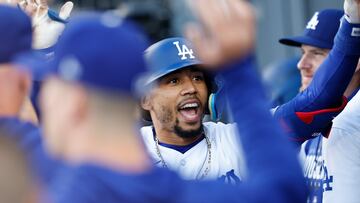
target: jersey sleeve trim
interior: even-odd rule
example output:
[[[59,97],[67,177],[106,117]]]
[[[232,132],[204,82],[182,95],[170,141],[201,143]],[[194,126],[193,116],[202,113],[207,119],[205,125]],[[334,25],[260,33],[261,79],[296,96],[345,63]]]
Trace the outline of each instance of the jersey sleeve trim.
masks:
[[[348,102],[347,98],[344,95],[343,98],[342,103],[339,107],[333,108],[331,108],[319,110],[308,112],[295,112],[295,113],[300,120],[307,124],[311,124],[314,119],[315,116],[327,113],[339,112],[343,110],[347,104]]]

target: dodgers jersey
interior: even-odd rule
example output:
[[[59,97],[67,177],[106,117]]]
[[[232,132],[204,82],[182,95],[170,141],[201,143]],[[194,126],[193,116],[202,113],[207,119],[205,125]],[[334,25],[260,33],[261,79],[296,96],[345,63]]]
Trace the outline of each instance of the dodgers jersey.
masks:
[[[323,196],[323,202],[328,203],[344,202],[351,203],[360,202],[359,196],[360,188],[360,92],[358,92],[350,101],[346,107],[333,121],[333,125],[328,139],[326,139],[326,146],[323,146],[324,158],[328,169],[328,173],[333,177],[332,190],[324,191]]]
[[[304,161],[304,172],[307,183],[310,188],[310,193],[308,202],[315,203],[320,202],[329,203],[344,202],[351,203],[359,202],[358,194],[360,186],[360,122],[360,93],[357,93],[355,97],[351,100],[342,112],[333,120],[333,124],[328,138],[321,135],[314,139],[308,141],[303,144],[301,154]]]
[[[210,171],[203,179],[219,179],[225,182],[235,184],[239,183],[245,175],[245,163],[242,150],[240,146],[240,142],[237,135],[236,124],[225,124],[220,122],[216,123],[212,122],[204,122],[203,124],[205,133],[211,143],[211,162],[209,165]],[[208,147],[205,138],[184,153],[178,151],[170,148],[159,145],[160,152],[165,162],[170,169],[178,172],[182,178],[190,180],[199,179],[203,175],[205,170],[208,166]],[[161,160],[157,153],[156,143],[151,125],[145,127],[141,128],[141,133],[148,151],[157,166],[162,167]]]
[[[323,116],[323,121],[331,121],[333,117],[329,112],[334,112],[336,117],[331,128],[329,138],[326,138],[329,131],[324,128],[324,131],[314,131],[320,133],[313,134],[317,137],[306,142],[302,145],[302,150],[301,154],[304,160],[304,171],[307,184],[310,190],[310,195],[307,201],[312,203],[321,202],[327,203],[330,202],[360,202],[354,198],[355,193],[356,188],[356,182],[360,183],[356,178],[355,171],[360,172],[358,168],[359,162],[356,164],[356,159],[359,155],[359,145],[355,137],[356,126],[353,126],[358,122],[355,107],[356,101],[352,100],[359,100],[354,97],[348,105],[343,112],[336,116],[336,112],[341,112],[342,107],[338,108],[316,111],[318,113],[326,112],[326,116]],[[355,67],[359,59],[360,36],[356,31],[360,29],[359,25],[351,24],[343,19],[339,30],[335,39],[335,44],[328,57],[323,64],[328,62],[328,69],[333,69],[337,66],[346,68],[337,70],[344,70],[348,67]],[[311,113],[301,113],[299,115],[305,123],[313,124],[317,114]],[[313,81],[318,82],[315,77],[319,75],[320,67],[318,71],[315,75]],[[343,85],[343,82],[339,82],[335,85]],[[346,55],[336,54],[342,52]],[[336,71],[335,77],[340,72]],[[321,75],[326,76],[323,71]],[[336,66],[333,64],[341,64]],[[351,136],[347,135],[355,134]]]

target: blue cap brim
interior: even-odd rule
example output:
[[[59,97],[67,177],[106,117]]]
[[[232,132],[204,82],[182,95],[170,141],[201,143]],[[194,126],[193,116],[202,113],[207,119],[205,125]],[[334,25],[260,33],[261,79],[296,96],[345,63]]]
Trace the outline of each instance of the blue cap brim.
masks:
[[[325,49],[332,49],[333,44],[329,44],[328,42],[324,42],[307,36],[294,36],[296,37],[283,38],[279,40],[280,43],[285,45],[292,46],[300,47],[303,44]]]
[[[185,63],[184,64],[183,62],[181,66],[176,65],[178,64],[172,65],[175,67],[167,69],[166,71],[160,70],[154,73],[149,76],[145,83],[145,85],[149,85],[149,84],[166,75],[170,73],[184,68],[189,68],[187,67],[196,65],[200,66],[204,64],[197,60],[193,60]]]

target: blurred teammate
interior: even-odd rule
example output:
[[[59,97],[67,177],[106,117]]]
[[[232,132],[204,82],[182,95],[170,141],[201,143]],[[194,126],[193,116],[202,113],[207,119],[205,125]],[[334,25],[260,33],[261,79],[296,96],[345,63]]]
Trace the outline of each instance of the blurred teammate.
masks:
[[[0,0],[0,3],[14,6],[20,8],[28,14],[31,18],[33,33],[33,37],[32,48],[38,52],[39,54],[44,55],[44,61],[48,60],[53,54],[54,46],[62,32],[69,17],[73,8],[73,3],[70,1],[66,2],[61,8],[59,13],[49,8],[47,0],[30,0],[26,1],[14,0]],[[26,107],[28,112],[34,111],[36,112],[26,116],[30,118],[33,122],[37,123],[40,117],[40,111],[38,107],[38,94],[40,90],[41,85],[41,81],[36,76],[31,79],[33,79],[31,88],[32,88],[30,96],[32,106],[30,103]]]
[[[311,189],[311,193],[309,199],[310,202],[336,202],[343,201],[347,198],[351,199],[351,195],[342,195],[338,190],[349,192],[346,194],[351,194],[352,184],[343,184],[347,181],[340,175],[334,176],[332,171],[337,169],[333,164],[330,170],[326,163],[341,162],[335,160],[334,154],[338,154],[338,150],[333,150],[335,146],[341,146],[346,149],[348,147],[340,143],[332,143],[333,146],[328,146],[328,135],[331,125],[321,135],[303,144],[302,152],[301,156],[305,154],[304,169],[305,176],[307,180],[308,185]],[[316,13],[308,23],[303,36],[281,39],[280,42],[291,46],[301,46],[302,56],[298,64],[298,67],[301,73],[302,81],[301,91],[303,91],[309,86],[310,82],[316,83],[316,77],[313,81],[313,76],[317,71],[333,47],[333,40],[340,24],[340,20],[343,11],[327,9]],[[360,76],[357,68],[351,80],[344,93],[345,96],[350,99],[357,91],[359,87],[359,80]],[[359,52],[358,48],[353,46],[353,53]],[[359,37],[353,31],[350,36],[354,37]],[[345,6],[345,11],[349,13],[349,7]],[[346,116],[340,116],[335,120],[340,120]],[[351,21],[347,18],[348,22],[359,23],[356,21]],[[356,13],[351,13],[350,16],[356,16]],[[328,118],[332,121],[332,115]],[[335,190],[334,184],[338,185]],[[354,54],[356,55],[358,60],[358,54]],[[332,134],[333,128],[330,133]],[[334,47],[336,50],[338,47]],[[329,109],[326,111],[332,111]]]
[[[30,79],[24,72],[17,69],[13,63],[11,63],[16,54],[27,53],[31,49],[32,35],[31,21],[30,20],[25,13],[18,9],[3,5],[0,5],[0,17],[3,19],[9,19],[0,21],[0,40],[1,44],[0,51],[0,75],[1,81],[0,89],[5,90],[16,83],[21,92],[8,92],[12,95],[2,95],[5,97],[9,97],[13,98],[9,101],[10,106],[0,106],[0,107],[8,116],[15,112],[26,120],[36,120],[36,116],[32,107],[30,100],[26,98],[31,84]],[[21,103],[21,108],[17,110],[17,108]],[[0,99],[7,99],[2,97]],[[20,94],[15,95],[16,93]]]

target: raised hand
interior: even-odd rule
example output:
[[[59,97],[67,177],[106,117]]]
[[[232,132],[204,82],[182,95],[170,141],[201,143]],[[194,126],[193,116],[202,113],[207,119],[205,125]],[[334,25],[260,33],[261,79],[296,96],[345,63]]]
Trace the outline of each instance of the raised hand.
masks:
[[[65,27],[64,23],[54,20],[50,18],[48,12],[49,8],[48,5],[47,0],[24,0],[20,2],[19,1],[18,5],[31,16],[34,30],[34,38],[33,47],[36,49],[44,49],[53,46],[57,41],[62,32]],[[70,0],[61,7],[58,18],[65,20],[69,18],[73,8],[73,4]]]
[[[356,24],[360,23],[360,0],[345,0],[344,3],[344,11],[346,15],[345,15],[347,20],[351,23],[356,23]]]
[[[242,57],[249,53],[254,48],[255,34],[255,16],[251,5],[245,1],[239,0],[199,0],[195,1],[188,1],[189,5],[197,16],[201,25],[192,23],[187,25],[185,32],[188,39],[191,40],[197,52],[197,54],[204,63],[206,63],[212,67],[219,67],[219,65],[225,64]]]

